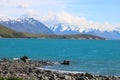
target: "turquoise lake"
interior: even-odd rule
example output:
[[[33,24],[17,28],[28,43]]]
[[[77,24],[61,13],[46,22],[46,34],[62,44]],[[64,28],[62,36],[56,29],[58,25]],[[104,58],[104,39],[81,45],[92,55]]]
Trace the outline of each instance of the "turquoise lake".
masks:
[[[71,62],[72,63],[68,66],[57,65],[55,66],[47,66],[47,68],[61,70],[71,71],[88,72],[94,74],[109,75],[113,75],[120,76],[120,41],[118,40],[114,41],[116,40],[73,40],[55,39],[0,39],[0,57],[1,59],[4,58],[12,59],[16,57],[20,57],[25,55],[34,60],[44,60],[57,61],[61,62],[64,60],[70,60]]]

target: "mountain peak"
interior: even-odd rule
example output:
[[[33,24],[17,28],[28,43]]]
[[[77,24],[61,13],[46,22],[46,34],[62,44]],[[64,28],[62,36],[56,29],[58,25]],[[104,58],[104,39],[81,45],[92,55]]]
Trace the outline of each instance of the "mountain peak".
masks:
[[[22,22],[20,23],[27,22],[34,24],[34,23],[36,20],[34,18],[30,17],[20,17],[22,18],[18,18],[14,21]]]

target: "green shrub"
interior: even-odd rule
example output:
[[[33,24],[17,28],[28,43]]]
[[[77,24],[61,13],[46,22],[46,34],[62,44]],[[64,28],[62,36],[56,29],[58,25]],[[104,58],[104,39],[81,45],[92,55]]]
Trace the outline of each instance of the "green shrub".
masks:
[[[4,78],[2,77],[0,77],[0,80],[4,80]]]
[[[8,77],[6,78],[0,77],[0,80],[24,80],[22,78],[18,77]]]
[[[16,77],[8,77],[10,78],[6,78],[6,80],[24,80],[22,78]]]

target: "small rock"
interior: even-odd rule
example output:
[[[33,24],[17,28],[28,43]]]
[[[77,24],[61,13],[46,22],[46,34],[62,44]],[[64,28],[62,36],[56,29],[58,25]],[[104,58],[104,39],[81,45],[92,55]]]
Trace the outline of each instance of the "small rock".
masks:
[[[94,76],[88,73],[85,73],[85,77],[89,77],[87,78],[90,79],[94,78]]]

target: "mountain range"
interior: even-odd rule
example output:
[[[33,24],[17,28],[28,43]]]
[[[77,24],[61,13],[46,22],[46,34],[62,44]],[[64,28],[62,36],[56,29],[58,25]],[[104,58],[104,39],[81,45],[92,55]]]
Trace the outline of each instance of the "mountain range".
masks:
[[[44,23],[37,20],[33,18],[25,17],[23,18],[13,19],[9,19],[9,18],[4,20],[4,19],[1,18],[0,20],[0,24],[1,24],[11,29],[16,31],[17,32],[22,32],[34,34],[54,34],[61,35],[76,34],[90,34],[95,35],[106,38],[107,39],[120,39],[120,34],[119,30],[107,31],[102,31],[98,29],[91,29],[93,28],[89,29],[82,29],[79,27],[75,25],[73,25],[62,23],[57,24],[50,26],[46,26]]]
[[[102,31],[98,29],[91,29],[93,28],[89,29],[82,29],[77,26],[66,24],[65,24],[61,23],[63,24],[58,24],[50,27],[51,30],[56,34],[81,34],[79,33],[84,34],[90,34],[95,35],[106,38],[106,39],[115,40],[119,40],[120,38],[120,33],[118,28],[118,30],[108,31]]]
[[[53,32],[46,26],[42,23],[32,18],[25,17],[23,18],[19,18],[15,20],[14,20],[9,19],[3,20],[1,18],[0,23],[1,24],[9,28],[18,32],[23,32],[32,33],[45,34],[52,34]]]
[[[85,39],[89,40],[87,39],[92,40],[90,39],[95,40],[105,40],[105,38],[99,37],[94,35],[80,34],[75,35],[77,34],[67,35],[62,35],[48,34],[37,34],[29,33],[17,32],[11,29],[7,28],[7,27],[0,24],[0,38],[29,38],[27,39],[32,38],[44,38],[57,39],[81,39],[79,40],[84,39]]]

